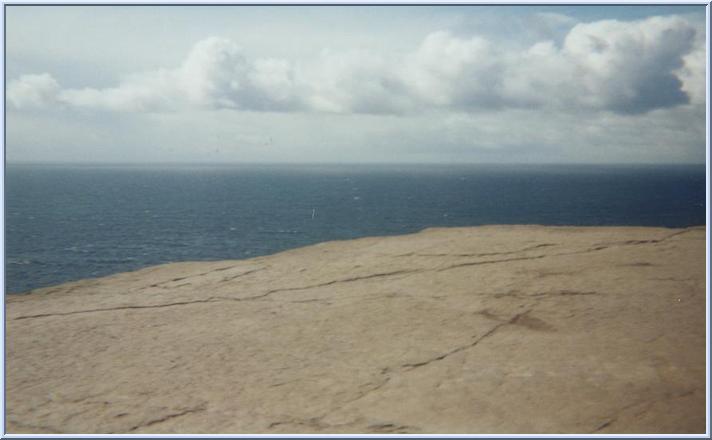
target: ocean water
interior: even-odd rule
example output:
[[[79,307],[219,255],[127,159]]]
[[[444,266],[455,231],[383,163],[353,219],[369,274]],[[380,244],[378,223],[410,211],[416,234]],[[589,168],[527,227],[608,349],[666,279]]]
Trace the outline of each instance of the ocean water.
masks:
[[[7,165],[5,186],[6,256],[6,292],[15,293],[77,279],[101,276],[166,262],[247,258],[329,240],[410,233],[432,226],[468,226],[494,224],[688,226],[705,224],[705,166],[562,166],[344,165],[129,166],[45,165]]]

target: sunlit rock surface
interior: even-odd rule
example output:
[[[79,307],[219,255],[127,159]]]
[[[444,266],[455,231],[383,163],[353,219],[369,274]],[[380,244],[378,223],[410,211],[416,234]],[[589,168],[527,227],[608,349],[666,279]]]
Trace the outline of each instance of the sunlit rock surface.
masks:
[[[705,229],[539,227],[535,226],[491,226],[485,227],[427,230],[417,234],[326,243],[250,260],[167,264],[103,278],[79,281],[6,298],[6,412],[8,433],[652,433],[702,433],[705,429]]]

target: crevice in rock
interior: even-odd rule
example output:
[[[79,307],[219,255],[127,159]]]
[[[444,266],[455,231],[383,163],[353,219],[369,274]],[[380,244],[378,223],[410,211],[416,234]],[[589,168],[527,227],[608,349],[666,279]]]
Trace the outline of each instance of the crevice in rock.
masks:
[[[663,242],[672,238],[679,235],[691,232],[696,231],[696,229],[685,229],[657,239],[637,240],[630,240],[615,242],[606,242],[602,243],[594,244],[595,247],[588,249],[588,251],[594,251],[606,249],[612,247],[628,246],[632,245],[649,244],[655,244]]]
[[[215,296],[199,300],[175,302],[166,304],[146,305],[131,305],[115,307],[52,313],[21,316],[11,320],[17,320],[55,316],[62,316],[86,313],[133,309],[157,308],[191,304],[225,301],[233,301],[237,302],[244,301],[259,300],[276,293],[288,291],[296,291],[322,287],[345,282],[353,282],[368,279],[391,276],[410,273],[421,271],[419,270],[401,270],[391,272],[381,273],[330,281],[323,283],[308,286],[289,288],[282,288],[270,290],[258,295],[243,297],[235,297]]]
[[[395,255],[392,257],[405,257],[409,256],[426,257],[479,257],[501,255],[508,255],[515,254],[545,247],[555,246],[557,244],[551,243],[543,243],[540,244],[512,251],[498,252],[474,253],[425,253],[413,252]]]
[[[507,325],[514,324],[523,316],[529,313],[532,310],[530,309],[515,315],[506,322],[502,322],[494,326],[481,336],[477,338],[469,344],[457,347],[447,352],[432,358],[419,362],[403,364],[399,367],[405,371],[409,371],[444,359],[452,355],[462,351],[476,346],[483,340],[492,335],[503,326]]]
[[[166,304],[121,306],[115,307],[52,313],[29,315],[13,318],[13,320],[17,320],[55,316],[62,316],[86,313],[112,311],[116,310],[133,309],[158,308],[199,303],[204,303],[226,301],[232,301],[239,302],[244,301],[259,300],[276,293],[288,291],[296,291],[322,287],[332,285],[339,283],[346,283],[381,277],[385,277],[422,271],[418,269],[416,270],[400,270],[391,272],[379,273],[349,278],[330,281],[318,284],[300,287],[272,289],[261,294],[247,297],[235,297],[215,296],[199,300],[175,302]]]
[[[168,420],[183,416],[192,413],[200,412],[205,410],[205,405],[196,407],[189,408],[179,412],[166,415],[162,417],[148,421],[149,422],[144,423],[134,426],[127,431],[132,432],[140,429],[155,425],[155,424],[162,423]]]
[[[550,297],[571,296],[581,296],[604,295],[604,293],[593,291],[559,290],[561,291],[540,292],[525,294],[518,291],[512,291],[492,294],[492,298],[500,298],[509,297],[525,299],[541,299]]]
[[[280,288],[269,290],[261,294],[247,297],[211,297],[206,299],[155,305],[140,305],[76,311],[30,315],[13,318],[15,320],[53,316],[60,316],[84,313],[129,309],[156,308],[199,303],[216,302],[221,300],[230,301],[241,301],[260,300],[275,293],[305,290],[323,287],[341,283],[348,283],[377,278],[416,273],[440,272],[462,267],[502,263],[516,261],[532,260],[550,257],[563,256],[588,253],[606,249],[613,246],[602,246],[579,251],[549,254],[494,260],[488,260],[460,263],[440,268],[426,269],[404,269],[328,281],[307,286]],[[620,242],[616,245],[631,245],[653,243],[659,243],[679,235],[697,230],[695,229],[685,229],[658,239],[646,240],[631,240],[624,242]],[[156,287],[166,283],[206,275],[213,272],[227,270],[238,266],[235,265],[216,269],[211,271],[187,277],[177,278],[166,282],[154,284],[148,287]],[[550,296],[565,295],[588,295],[597,294],[594,292],[562,292],[550,294]],[[266,269],[263,267],[244,272],[232,278],[235,278]]]
[[[608,417],[608,419],[593,430],[588,433],[593,434],[599,432],[616,422],[623,413],[636,407],[643,406],[643,410],[634,414],[634,417],[639,418],[652,409],[657,401],[655,400],[646,400],[632,403],[623,407],[618,410],[616,415]],[[696,389],[689,389],[673,395],[668,394],[658,401],[680,399],[695,394]]]
[[[369,394],[373,392],[378,390],[384,386],[390,381],[391,377],[386,375],[382,380],[377,383],[370,382],[360,386],[367,386],[371,385],[369,388],[363,391],[360,391],[358,395],[352,399],[345,402],[344,401],[344,405],[361,399],[365,397]]]
[[[420,428],[408,425],[402,425],[394,423],[375,423],[377,424],[372,424],[365,427],[370,431],[375,433],[394,434],[405,434],[422,431]]]
[[[600,295],[604,294],[599,292],[593,291],[585,291],[563,290],[558,291],[548,292],[538,292],[528,296],[531,297],[537,298],[546,297],[569,296],[583,296]]]
[[[387,277],[397,275],[406,274],[423,271],[420,269],[404,269],[388,272],[378,273],[342,279],[339,279],[317,284],[308,286],[301,287],[276,289],[269,292],[272,293],[279,291],[284,291],[303,290],[327,286],[339,283],[346,283],[382,277]]]
[[[608,243],[607,245],[601,245],[591,248],[578,251],[557,253],[555,254],[544,254],[525,257],[521,257],[497,260],[487,260],[467,262],[460,263],[436,269],[431,269],[439,272],[461,267],[500,263],[504,262],[528,260],[532,260],[550,257],[574,255],[584,254],[602,250],[614,247],[643,244],[659,243],[681,234],[695,231],[694,230],[682,230],[659,239],[643,240],[631,240],[623,242]]]
[[[367,389],[360,392],[354,397],[342,403],[339,407],[320,417],[313,420],[320,420],[330,414],[340,410],[345,406],[361,399],[374,392],[378,391],[390,382],[392,373],[405,372],[442,360],[452,355],[467,349],[474,347],[486,338],[494,334],[497,330],[506,325],[515,324],[523,316],[531,312],[532,308],[511,317],[509,320],[500,322],[491,328],[485,333],[468,344],[455,348],[447,352],[424,361],[412,363],[402,364],[394,369],[390,367],[385,367],[381,368],[379,373],[383,378],[377,382],[369,382],[361,386],[371,386]],[[489,319],[498,319],[485,310],[481,314],[492,317]],[[409,426],[405,428],[418,429]]]
[[[404,274],[427,271],[428,270],[416,269],[404,269],[402,270],[367,275],[341,279],[333,280],[326,282],[312,285],[297,287],[280,288],[269,290],[261,294],[253,296],[241,298],[233,298],[237,301],[252,300],[260,299],[276,293],[291,291],[297,291],[323,287],[341,283],[347,283],[370,279],[382,277],[386,277]],[[221,297],[228,300],[230,298]]]
[[[592,434],[596,433],[606,428],[616,421],[616,418],[613,418],[606,421],[600,425],[592,431],[589,433]]]
[[[658,277],[654,278],[650,278],[651,281],[663,281],[684,282],[692,282],[697,281],[693,278],[685,278],[669,277],[659,278],[661,277]]]
[[[132,309],[137,309],[158,308],[192,304],[197,303],[201,303],[216,302],[215,298],[211,297],[206,299],[161,304],[151,305],[133,305],[94,309],[73,311],[69,312],[62,312],[30,315],[20,316],[12,319],[15,320],[19,320],[35,318],[40,318],[56,316],[63,316],[87,313],[101,312]]]
[[[275,421],[270,423],[267,427],[267,429],[271,429],[281,425],[289,425],[306,426],[318,429],[323,429],[329,426],[323,424],[319,421],[326,416],[323,416],[306,419],[291,419]]]
[[[331,305],[332,303],[325,299],[321,298],[313,298],[311,299],[298,300],[290,301],[284,301],[286,302],[295,304],[312,303],[318,303],[326,305]]]
[[[148,286],[140,288],[139,290],[158,287],[159,288],[170,288],[179,287],[189,283],[182,284],[178,286],[170,286],[164,287],[168,284],[189,279],[202,277],[211,273],[223,271],[239,267],[239,265],[232,265],[193,275],[183,277],[179,277],[157,283],[152,284]],[[248,275],[266,269],[264,266],[260,268],[254,269],[243,272],[233,276],[222,279],[221,282],[229,281],[234,279]]]
[[[240,273],[235,275],[223,278],[220,282],[224,282],[231,281],[238,278],[267,269],[267,268],[263,267],[259,268]],[[225,270],[227,269],[222,269]]]
[[[552,256],[563,255],[567,254],[554,254],[552,255],[540,255],[528,257],[521,257],[505,259],[497,260],[486,260],[470,262],[465,262],[452,265],[436,269],[432,269],[438,272],[449,270],[456,268],[480,265],[493,264],[514,261],[530,260],[539,259]]]

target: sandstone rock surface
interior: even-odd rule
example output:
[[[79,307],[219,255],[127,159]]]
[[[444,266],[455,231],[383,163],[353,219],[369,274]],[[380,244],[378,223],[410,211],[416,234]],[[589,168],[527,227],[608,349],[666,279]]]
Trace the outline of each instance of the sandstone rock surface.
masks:
[[[330,242],[249,260],[167,264],[101,278],[74,282],[6,298],[6,415],[7,433],[515,433],[701,433],[705,431],[706,352],[705,229],[540,227],[536,226],[491,226],[470,228],[430,229],[411,235]]]

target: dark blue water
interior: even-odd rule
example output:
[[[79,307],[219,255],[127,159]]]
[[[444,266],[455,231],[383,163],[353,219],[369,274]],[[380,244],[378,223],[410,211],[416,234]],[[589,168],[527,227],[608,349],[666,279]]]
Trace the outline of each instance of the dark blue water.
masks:
[[[6,291],[19,292],[76,279],[100,276],[170,261],[233,259],[250,257],[329,240],[414,232],[427,227],[498,224],[691,226],[705,224],[705,166],[525,166],[335,166],[264,166],[124,167],[108,166],[8,165],[6,169]]]

